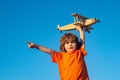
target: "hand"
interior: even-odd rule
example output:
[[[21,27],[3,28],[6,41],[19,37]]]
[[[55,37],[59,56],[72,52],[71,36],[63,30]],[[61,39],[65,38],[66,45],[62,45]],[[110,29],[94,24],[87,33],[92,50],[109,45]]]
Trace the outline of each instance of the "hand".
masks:
[[[79,30],[83,30],[83,27],[81,25],[77,25],[76,28],[76,30],[81,31]]]
[[[37,45],[31,42],[26,42],[28,43],[28,47],[31,48],[37,48]]]

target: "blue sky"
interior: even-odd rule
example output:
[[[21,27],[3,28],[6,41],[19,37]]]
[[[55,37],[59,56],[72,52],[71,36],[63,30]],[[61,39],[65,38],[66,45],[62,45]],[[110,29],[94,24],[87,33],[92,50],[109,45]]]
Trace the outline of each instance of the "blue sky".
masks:
[[[119,48],[120,42],[120,27],[119,23],[120,15],[120,8],[119,10],[120,5],[120,1],[118,0],[0,0],[0,80],[59,80],[59,76],[58,69],[56,64],[51,62],[51,59],[49,55],[34,49],[29,49],[27,46],[26,41],[31,41],[40,44],[49,48],[55,50],[59,51],[59,38],[66,32],[60,33],[56,28],[59,23],[62,26],[73,22],[73,17],[70,15],[75,12],[90,18],[94,17],[100,19],[101,22],[93,25],[94,30],[92,30],[90,34],[86,33],[85,32],[86,42],[86,49],[88,54],[85,58],[85,60],[87,65],[89,76],[91,80],[120,80],[119,73],[120,75],[120,46]],[[78,32],[74,31],[69,31],[74,33],[79,36]]]

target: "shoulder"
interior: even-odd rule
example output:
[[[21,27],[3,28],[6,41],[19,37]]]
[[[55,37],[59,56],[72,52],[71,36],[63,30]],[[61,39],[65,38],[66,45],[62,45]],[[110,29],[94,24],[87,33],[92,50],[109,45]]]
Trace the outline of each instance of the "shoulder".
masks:
[[[61,60],[62,56],[61,57],[61,52],[53,51],[52,56],[51,54],[52,62],[57,62]]]
[[[55,51],[52,51],[52,55],[50,56],[58,56],[62,53],[57,51],[53,50]]]

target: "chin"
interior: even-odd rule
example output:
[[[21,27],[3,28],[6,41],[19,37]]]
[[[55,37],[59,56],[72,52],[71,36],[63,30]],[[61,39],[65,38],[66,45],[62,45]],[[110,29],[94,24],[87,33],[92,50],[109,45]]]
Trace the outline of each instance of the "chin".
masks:
[[[74,49],[73,50],[69,50],[66,52],[70,52],[75,51]]]

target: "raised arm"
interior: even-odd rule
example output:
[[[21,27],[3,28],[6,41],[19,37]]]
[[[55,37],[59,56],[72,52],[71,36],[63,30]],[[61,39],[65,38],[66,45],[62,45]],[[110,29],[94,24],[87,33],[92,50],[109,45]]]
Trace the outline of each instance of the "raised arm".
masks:
[[[85,48],[85,37],[83,28],[80,26],[76,26],[76,29],[79,31],[80,35],[80,41],[82,45],[80,46],[83,48]]]
[[[53,50],[50,49],[37,44],[35,44],[31,42],[26,42],[28,43],[28,47],[31,48],[35,48],[39,50],[49,54],[52,55],[53,54]]]

